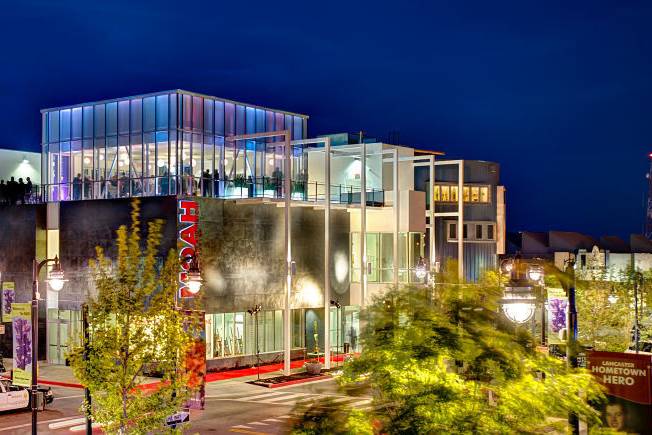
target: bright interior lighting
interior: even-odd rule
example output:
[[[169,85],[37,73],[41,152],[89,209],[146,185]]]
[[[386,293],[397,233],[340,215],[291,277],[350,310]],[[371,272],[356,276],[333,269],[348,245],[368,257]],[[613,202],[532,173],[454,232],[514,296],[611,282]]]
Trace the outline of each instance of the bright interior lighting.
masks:
[[[526,322],[531,319],[534,314],[535,310],[534,304],[528,303],[510,303],[508,304],[503,304],[503,310],[507,318],[511,321],[515,323],[522,323]]]
[[[274,164],[274,160],[275,159],[271,158],[268,160],[268,164],[271,166],[275,165]]]
[[[63,287],[64,283],[64,280],[58,278],[55,278],[48,280],[48,283],[51,288],[56,291],[60,291]]]
[[[164,160],[160,159],[157,162],[157,166],[160,168],[165,166],[165,164]]]
[[[85,157],[84,160],[84,164],[86,165],[90,165],[91,163],[91,159],[89,157]]]
[[[608,300],[610,304],[615,304],[618,300],[618,296],[614,294],[610,294],[608,297]]]

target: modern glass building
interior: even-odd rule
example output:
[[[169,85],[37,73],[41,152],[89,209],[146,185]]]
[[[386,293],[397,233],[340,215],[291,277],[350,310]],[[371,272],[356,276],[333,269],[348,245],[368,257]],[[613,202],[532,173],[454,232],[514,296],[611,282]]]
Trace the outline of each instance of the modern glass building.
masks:
[[[282,137],[269,138],[262,141],[225,141],[225,137],[254,133],[290,130],[293,140],[306,138],[308,116],[254,106],[180,90],[175,90],[58,108],[42,110],[42,160],[44,193],[46,201],[56,201],[183,194],[194,194],[198,190],[207,195],[224,197],[235,193],[232,189],[258,183],[262,193],[265,178],[282,178],[281,149],[275,145]],[[301,171],[301,164],[294,164],[295,171]]]

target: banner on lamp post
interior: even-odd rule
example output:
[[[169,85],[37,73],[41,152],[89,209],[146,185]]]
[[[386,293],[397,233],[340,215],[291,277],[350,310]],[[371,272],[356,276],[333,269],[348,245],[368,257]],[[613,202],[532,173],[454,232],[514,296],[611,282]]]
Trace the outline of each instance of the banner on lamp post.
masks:
[[[15,299],[15,282],[3,282],[1,291],[2,319],[3,322],[11,322],[11,317],[12,305]]]
[[[548,313],[547,320],[547,335],[549,344],[562,344],[566,342],[567,324],[567,316],[568,298],[564,290],[559,288],[547,288],[547,309]]]
[[[32,360],[32,334],[31,307],[31,303],[13,303],[11,315],[12,321],[13,345],[13,367],[12,382],[14,385],[27,386],[31,386]]]
[[[646,433],[652,426],[652,355],[628,353],[590,351],[587,355],[587,368],[600,384],[606,388],[608,401],[601,406],[603,427],[619,432],[634,433]]]

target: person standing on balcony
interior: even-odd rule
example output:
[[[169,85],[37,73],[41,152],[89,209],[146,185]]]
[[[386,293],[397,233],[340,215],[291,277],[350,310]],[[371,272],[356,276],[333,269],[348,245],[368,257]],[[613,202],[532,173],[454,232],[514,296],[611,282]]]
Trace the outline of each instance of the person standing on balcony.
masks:
[[[26,177],[25,195],[25,199],[24,202],[30,202],[33,194],[33,185],[31,180],[30,177]]]

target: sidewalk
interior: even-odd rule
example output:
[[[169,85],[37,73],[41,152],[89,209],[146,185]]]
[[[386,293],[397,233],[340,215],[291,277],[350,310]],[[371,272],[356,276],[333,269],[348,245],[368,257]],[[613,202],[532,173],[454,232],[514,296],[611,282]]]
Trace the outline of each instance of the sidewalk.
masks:
[[[69,366],[52,364],[40,361],[39,366],[38,384],[50,385],[74,388],[83,388]],[[209,372],[206,376],[206,383],[233,380],[240,380],[243,382],[257,378],[259,371],[261,375],[266,375],[274,373],[282,374],[284,363],[277,363],[275,364],[261,365],[260,369],[253,367],[227,370],[219,372]],[[153,387],[160,382],[160,378],[144,377],[141,384],[143,388]],[[294,373],[303,370],[304,360],[291,361],[291,372]],[[3,359],[6,370],[10,371],[13,363],[12,359],[5,358]],[[332,362],[336,362],[336,358],[332,358]],[[339,361],[343,360],[340,356]]]

